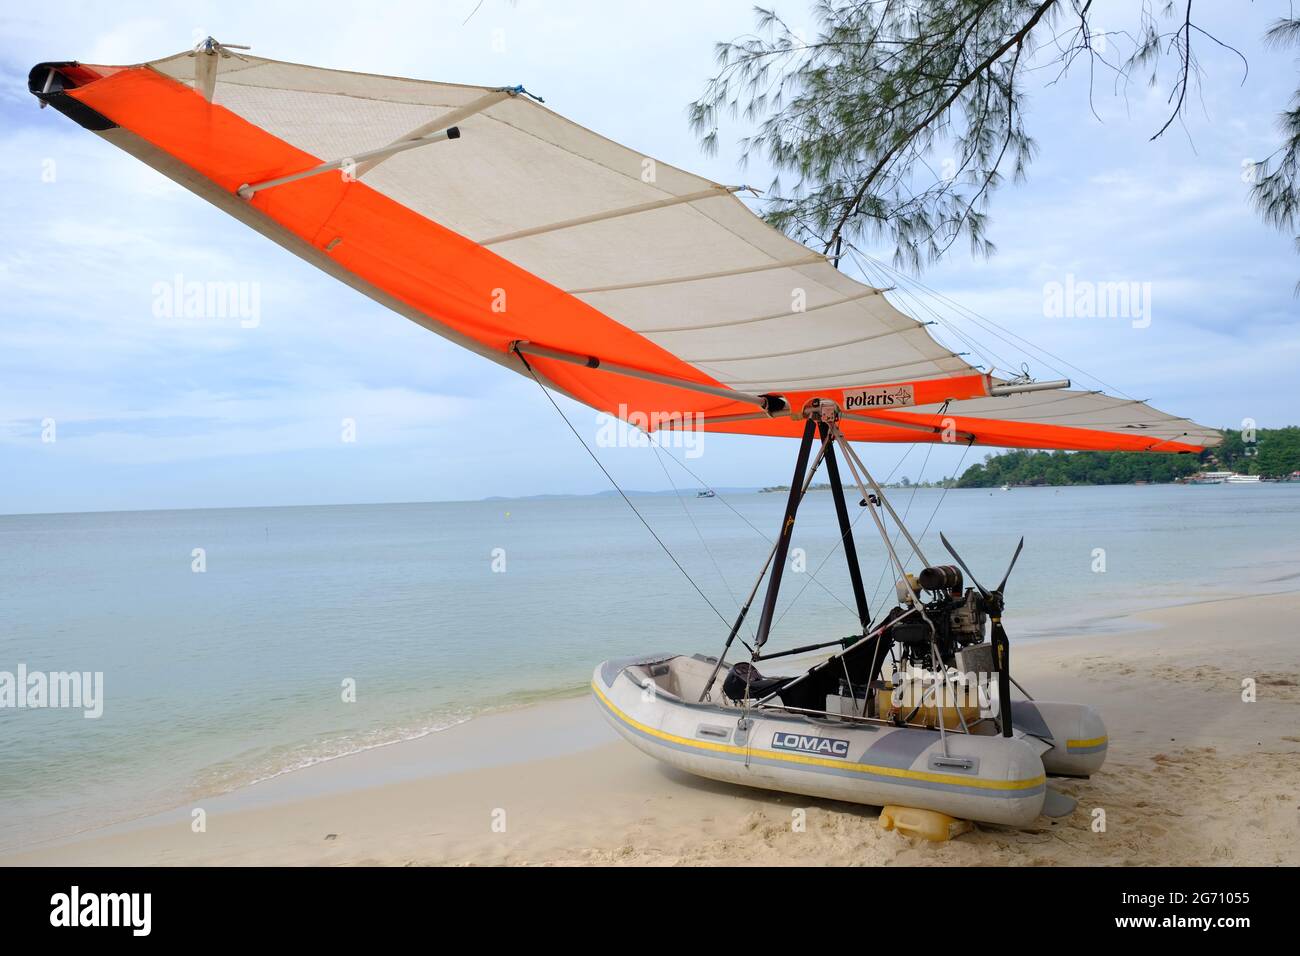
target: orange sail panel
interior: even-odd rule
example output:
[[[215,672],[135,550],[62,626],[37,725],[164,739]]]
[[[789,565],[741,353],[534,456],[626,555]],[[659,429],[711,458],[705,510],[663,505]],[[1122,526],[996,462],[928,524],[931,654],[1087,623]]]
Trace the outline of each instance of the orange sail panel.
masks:
[[[757,218],[728,188],[655,161],[566,120],[518,92],[354,74],[249,57],[220,60],[212,103],[195,88],[198,52],[130,68],[51,63],[62,74],[59,91],[118,127],[99,132],[238,216],[298,253],[432,329],[521,372],[526,370],[512,344],[523,341],[570,359],[528,354],[527,363],[548,384],[601,411],[743,434],[793,436],[803,427],[794,414],[811,398],[830,398],[850,413],[841,426],[850,439],[905,442],[958,440],[1007,447],[1195,451],[1218,441],[1217,432],[1129,400],[1069,389],[999,396],[989,375],[943,347],[881,291],[858,282]],[[412,140],[439,128],[439,117],[455,117],[460,138],[435,145],[424,143],[352,166],[362,178],[329,171],[276,185],[268,182]],[[780,396],[788,411],[769,416],[755,407],[755,396]]]
[[[334,175],[318,175],[257,193],[250,204],[303,239],[325,251],[346,268],[445,325],[505,354],[513,340],[528,339],[563,349],[619,358],[625,364],[705,384],[720,384],[582,302],[484,248],[385,197],[364,183]],[[147,68],[124,70],[69,94],[234,193],[244,184],[315,167],[325,160],[300,151],[217,105],[210,104],[191,89]],[[724,414],[753,411],[749,405],[702,398],[694,392],[622,377],[603,388],[601,380],[563,363],[534,359],[547,378],[603,411],[616,412],[620,404],[640,409],[676,409]]]

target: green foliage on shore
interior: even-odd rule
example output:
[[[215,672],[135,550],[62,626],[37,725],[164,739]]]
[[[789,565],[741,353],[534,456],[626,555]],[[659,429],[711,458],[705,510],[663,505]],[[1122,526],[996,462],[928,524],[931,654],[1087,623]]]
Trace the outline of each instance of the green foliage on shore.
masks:
[[[1300,469],[1300,426],[1290,426],[1278,429],[1258,429],[1255,434],[1256,441],[1252,443],[1244,440],[1242,432],[1224,429],[1224,442],[1210,452],[1216,461],[1222,465],[1222,470],[1231,470],[1245,474],[1256,474],[1266,477],[1284,477]]]
[[[1167,482],[1202,471],[1202,463],[1194,455],[1163,455],[1158,453],[1034,451],[1013,450],[987,457],[983,463],[971,466],[959,479],[958,487],[995,487],[1003,485],[1071,485],[1130,484],[1136,481]]]
[[[997,487],[1003,485],[1092,485],[1169,482],[1208,470],[1221,470],[1272,477],[1284,477],[1300,469],[1300,427],[1289,426],[1281,429],[1258,429],[1252,442],[1239,431],[1224,429],[1224,443],[1197,456],[1140,452],[1055,452],[1013,450],[985,457],[984,462],[969,467],[957,482],[958,487]]]

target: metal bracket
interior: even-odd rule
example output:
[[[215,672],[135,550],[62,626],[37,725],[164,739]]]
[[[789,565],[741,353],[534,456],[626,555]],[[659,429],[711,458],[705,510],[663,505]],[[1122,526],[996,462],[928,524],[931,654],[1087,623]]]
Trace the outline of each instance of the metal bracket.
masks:
[[[196,58],[194,84],[195,89],[211,104],[214,96],[219,60],[233,56],[247,63],[247,59],[231,51],[236,50],[248,50],[250,46],[235,44],[223,44],[210,36],[196,44],[189,56]]]

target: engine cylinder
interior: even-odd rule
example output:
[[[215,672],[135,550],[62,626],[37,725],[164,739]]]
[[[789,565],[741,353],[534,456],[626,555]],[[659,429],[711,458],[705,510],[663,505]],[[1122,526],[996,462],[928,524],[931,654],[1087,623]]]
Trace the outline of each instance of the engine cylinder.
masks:
[[[918,582],[922,588],[934,592],[945,590],[958,590],[962,588],[963,580],[961,572],[958,567],[950,565],[923,568],[918,577]]]

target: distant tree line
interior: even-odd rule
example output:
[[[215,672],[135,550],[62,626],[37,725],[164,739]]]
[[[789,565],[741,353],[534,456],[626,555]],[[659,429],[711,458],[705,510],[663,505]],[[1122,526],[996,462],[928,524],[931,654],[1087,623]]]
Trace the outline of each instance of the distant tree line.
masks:
[[[1240,431],[1224,429],[1224,443],[1197,455],[1164,454],[1152,452],[1042,451],[1011,450],[986,457],[984,461],[967,469],[957,482],[958,487],[995,487],[1003,485],[1092,485],[1169,482],[1208,470],[1221,470],[1279,478],[1300,470],[1300,427],[1288,426],[1282,429],[1256,429],[1252,441]]]
[[[1254,442],[1245,440],[1241,431],[1224,429],[1224,441],[1220,446],[1203,453],[1202,457],[1222,466],[1221,470],[1231,470],[1246,474],[1256,474],[1266,477],[1284,477],[1300,469],[1300,426],[1290,426],[1278,429],[1257,429]]]

